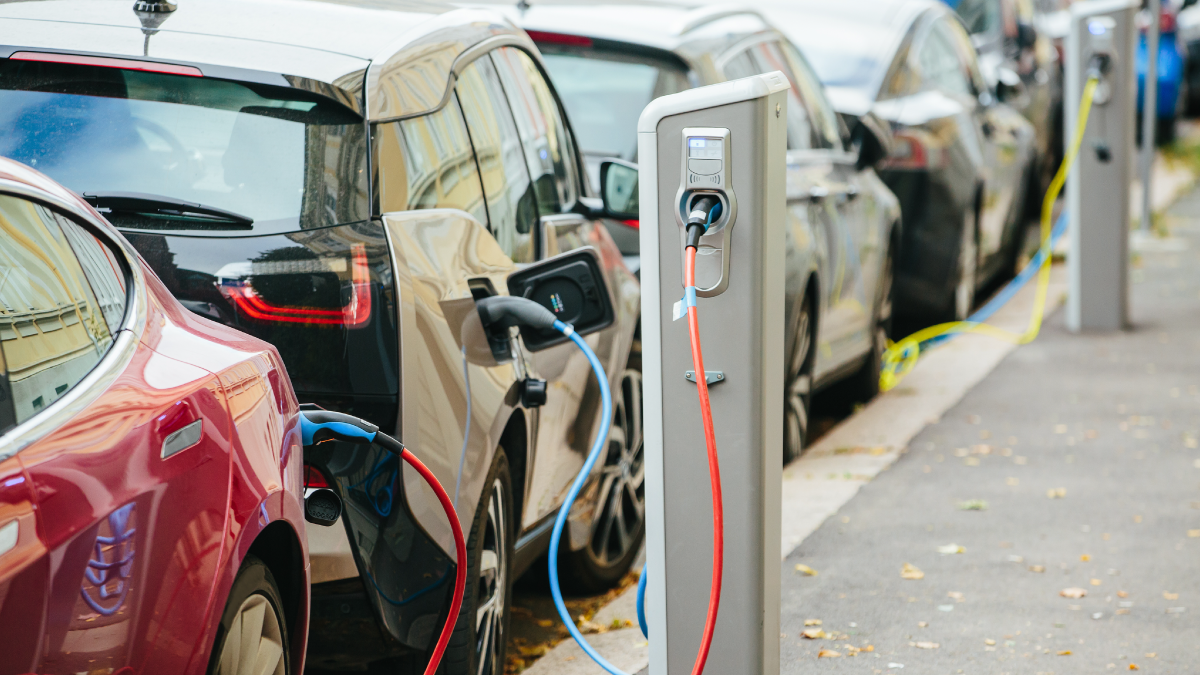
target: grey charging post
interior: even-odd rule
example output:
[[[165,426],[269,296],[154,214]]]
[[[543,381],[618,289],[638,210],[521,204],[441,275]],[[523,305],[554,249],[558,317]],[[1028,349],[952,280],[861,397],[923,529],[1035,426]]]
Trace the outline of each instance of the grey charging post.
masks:
[[[1134,142],[1136,76],[1134,68],[1136,41],[1135,13],[1140,3],[1136,0],[1082,0],[1071,5],[1064,107],[1065,139],[1068,150],[1074,137],[1083,90],[1095,57],[1108,60],[1098,85],[1077,162],[1068,179],[1066,208],[1068,213],[1070,250],[1068,257],[1069,289],[1065,320],[1070,331],[1125,329],[1128,323],[1128,285],[1130,221],[1130,187]]]
[[[651,675],[689,674],[700,644],[707,610],[712,567],[712,506],[705,440],[694,378],[691,350],[686,319],[674,320],[673,307],[684,295],[683,270],[686,210],[699,195],[716,195],[723,208],[699,243],[696,268],[697,308],[719,458],[724,508],[724,576],[719,615],[705,672],[749,674],[779,673],[781,475],[783,433],[787,80],[777,71],[655,99],[639,119],[640,253],[641,259],[648,586],[646,596]]]

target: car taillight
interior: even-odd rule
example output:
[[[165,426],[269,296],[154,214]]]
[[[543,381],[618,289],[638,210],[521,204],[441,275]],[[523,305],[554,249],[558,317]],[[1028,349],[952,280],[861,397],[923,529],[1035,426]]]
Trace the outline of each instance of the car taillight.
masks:
[[[620,222],[629,227],[636,229],[640,229],[640,219],[627,219],[625,220],[621,220]]]
[[[894,132],[894,144],[890,154],[884,163],[884,168],[893,169],[920,169],[939,168],[945,164],[945,150],[939,147],[934,147],[924,142],[921,137],[912,130],[903,130]]]
[[[308,267],[330,266],[321,259],[251,263],[248,275],[240,278],[219,276],[217,284],[223,296],[230,301],[241,314],[258,321],[326,325],[339,325],[351,328],[361,327],[369,321],[372,309],[369,270],[365,246],[361,244],[352,244],[350,252],[350,290],[348,302],[339,309],[273,304],[264,299],[254,287],[255,275],[293,274]]]
[[[593,41],[589,38],[577,35],[552,32],[530,30],[526,32],[535,43],[574,46],[589,47],[593,45]]]
[[[1167,9],[1164,9],[1160,15],[1160,33],[1168,33],[1176,31],[1177,27],[1177,19],[1175,13]]]
[[[325,488],[329,488],[329,484],[321,472],[311,465],[305,464],[304,485],[305,489]]]
[[[9,60],[27,61],[91,66],[196,77],[203,77],[203,72],[197,67],[141,60],[118,58],[89,56],[50,52],[18,51],[9,56]]]

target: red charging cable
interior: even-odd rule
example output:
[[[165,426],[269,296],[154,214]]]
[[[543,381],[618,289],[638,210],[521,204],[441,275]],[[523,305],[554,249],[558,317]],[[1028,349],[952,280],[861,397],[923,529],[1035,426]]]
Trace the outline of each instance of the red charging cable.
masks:
[[[400,454],[402,459],[413,467],[432,488],[445,511],[453,532],[456,555],[456,574],[454,591],[448,616],[425,671],[425,675],[434,675],[439,666],[453,631],[461,606],[465,590],[467,567],[467,554],[463,532],[451,499],[432,472],[406,448]]]
[[[699,675],[703,672],[713,637],[720,602],[723,562],[723,511],[719,465],[712,414],[700,340],[697,309],[693,303],[687,307],[688,324],[694,370],[706,443],[713,503],[713,566],[709,602],[704,631],[692,675]],[[688,246],[685,251],[684,283],[687,288],[695,287],[695,261],[697,252],[695,246]]]

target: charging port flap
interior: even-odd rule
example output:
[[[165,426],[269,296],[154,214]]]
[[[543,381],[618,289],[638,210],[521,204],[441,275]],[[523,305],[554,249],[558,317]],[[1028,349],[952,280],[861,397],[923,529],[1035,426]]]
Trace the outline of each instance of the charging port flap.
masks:
[[[510,296],[527,298],[536,302],[551,311],[558,320],[573,326],[576,333],[585,335],[604,329],[613,323],[615,316],[610,294],[596,250],[591,247],[583,247],[540,262],[510,275],[507,281]],[[521,332],[525,346],[533,352],[567,341],[566,337],[557,331],[537,329],[522,325]]]

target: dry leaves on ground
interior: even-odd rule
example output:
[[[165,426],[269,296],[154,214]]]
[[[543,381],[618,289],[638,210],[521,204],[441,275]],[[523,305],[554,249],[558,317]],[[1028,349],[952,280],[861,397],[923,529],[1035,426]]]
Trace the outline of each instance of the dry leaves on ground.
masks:
[[[794,568],[796,572],[800,573],[806,576],[816,576],[820,573],[814,569],[806,565],[802,564],[796,564]]]
[[[1086,596],[1087,592],[1085,589],[1076,587],[1070,587],[1060,591],[1060,596],[1071,599],[1078,599]]]
[[[961,502],[958,506],[959,510],[970,511],[982,511],[987,510],[988,504],[985,500],[977,499],[969,500]]]
[[[921,580],[925,576],[923,571],[911,564],[907,562],[903,564],[900,574],[903,579],[914,580]]]
[[[944,555],[960,554],[965,553],[965,547],[953,543],[937,547],[937,552]]]
[[[1045,567],[1042,565],[1032,565],[1028,568],[1030,572],[1041,573],[1045,572]]]
[[[803,631],[802,632],[803,637],[809,639],[819,639],[827,637],[825,633],[821,628],[810,628]]]
[[[1065,498],[1066,494],[1065,488],[1060,487],[1058,488],[1052,488],[1047,490],[1047,497],[1051,499],[1058,499]]]
[[[823,649],[818,652],[818,658],[834,658],[843,656],[839,652],[827,649]]]
[[[1073,653],[1069,650],[1063,650],[1056,653],[1060,656],[1067,656],[1072,654]]]
[[[1177,600],[1180,595],[1177,593],[1171,593],[1167,591],[1163,591],[1162,595],[1165,600]]]
[[[925,641],[920,641],[916,642],[910,642],[910,646],[922,649],[937,649],[941,646],[937,643]]]

